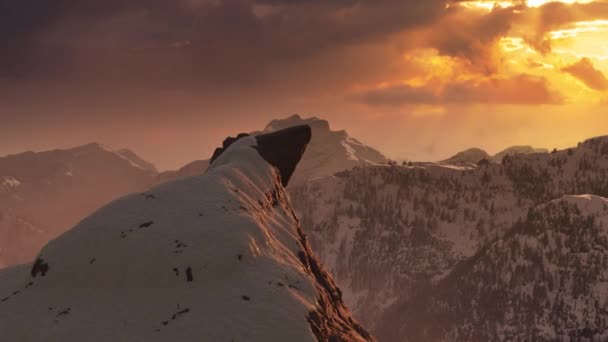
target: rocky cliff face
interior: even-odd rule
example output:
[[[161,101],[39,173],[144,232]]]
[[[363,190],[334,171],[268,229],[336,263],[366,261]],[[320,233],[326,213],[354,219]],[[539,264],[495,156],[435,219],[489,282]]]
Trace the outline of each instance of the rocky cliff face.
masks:
[[[310,127],[301,126],[256,137],[246,136],[230,140],[217,155],[206,174],[160,186],[143,193],[131,195],[107,205],[43,248],[35,262],[28,267],[13,268],[0,272],[0,326],[4,338],[13,341],[188,341],[199,340],[224,341],[375,341],[354,319],[342,301],[342,293],[314,255],[301,229],[284,188],[310,139]]]
[[[550,154],[535,154],[506,157],[501,165],[489,163],[481,166],[456,166],[427,163],[414,164],[410,166],[368,166],[313,181],[292,190],[292,199],[315,250],[344,290],[346,301],[360,319],[385,341],[402,341],[389,330],[420,336],[421,325],[399,320],[404,312],[394,308],[405,308],[418,298],[424,290],[455,272],[457,265],[473,258],[485,248],[512,231],[517,223],[527,218],[530,210],[567,194],[593,194],[608,197],[608,137],[589,140],[575,148]],[[569,254],[563,254],[561,259],[570,259]]]

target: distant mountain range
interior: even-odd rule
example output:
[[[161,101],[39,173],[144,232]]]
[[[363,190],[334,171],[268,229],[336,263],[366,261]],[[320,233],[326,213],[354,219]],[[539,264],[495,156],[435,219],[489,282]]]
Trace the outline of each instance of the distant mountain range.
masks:
[[[104,204],[122,195],[146,189],[157,176],[156,169],[150,164],[145,162],[128,150],[114,151],[100,144],[91,144],[67,150],[58,150],[38,153],[30,152],[0,158],[0,267],[31,261],[36,250],[50,239],[55,237]]]
[[[453,156],[440,162],[447,164],[454,164],[458,165],[463,164],[476,164],[483,160],[496,163],[501,163],[505,156],[512,156],[522,154],[549,153],[549,149],[539,148],[534,148],[530,146],[512,146],[492,156],[485,151],[479,148],[473,148],[460,152]]]
[[[337,172],[350,169],[357,166],[386,163],[388,159],[378,151],[349,136],[346,131],[332,131],[328,121],[314,117],[305,119],[296,114],[284,119],[271,121],[262,131],[256,131],[251,134],[261,134],[299,125],[309,125],[312,129],[312,139],[297,170],[293,177],[292,184],[299,184],[312,178],[331,175]],[[176,171],[163,172],[159,176],[159,183],[196,175],[205,171],[209,165],[209,160],[200,160],[191,163]]]
[[[608,197],[608,137],[589,139],[576,148],[550,153],[520,154],[504,157],[502,163],[489,163],[464,167],[433,163],[414,163],[409,166],[385,165],[363,167],[309,182],[291,191],[294,204],[315,250],[343,289],[346,301],[356,315],[382,341],[489,341],[519,340],[554,341],[563,336],[591,335],[603,341],[607,324],[608,303],[603,295],[608,287],[602,266],[608,261],[608,254],[603,246],[605,227],[604,219],[597,215],[561,205],[563,201],[592,202],[597,214],[606,214],[601,197]],[[550,295],[562,291],[564,304]],[[545,238],[543,230],[549,227],[555,231]],[[510,245],[520,244],[516,251],[509,252]],[[547,219],[537,219],[538,214]]]
[[[104,204],[116,198],[160,184],[202,174],[209,167],[209,160],[194,161],[178,170],[158,173],[155,167],[128,149],[114,150],[100,144],[94,143],[66,150],[58,150],[38,153],[30,152],[0,158],[0,267],[31,261],[40,247],[49,240],[55,237]],[[252,134],[266,133],[292,126],[307,124],[312,128],[312,140],[292,180],[293,185],[312,177],[326,176],[356,166],[386,162],[387,158],[372,148],[362,144],[343,131],[331,131],[327,121],[314,118],[303,119],[296,114],[283,120],[274,120],[262,130]]]

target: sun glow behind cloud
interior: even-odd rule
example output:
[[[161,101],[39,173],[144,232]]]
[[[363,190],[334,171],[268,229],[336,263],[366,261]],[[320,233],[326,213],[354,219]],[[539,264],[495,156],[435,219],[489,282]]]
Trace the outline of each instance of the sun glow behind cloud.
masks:
[[[461,6],[466,8],[475,9],[484,9],[490,11],[496,8],[506,8],[524,4],[528,7],[540,7],[549,3],[577,4],[585,4],[593,2],[595,0],[528,0],[524,2],[514,1],[505,1],[483,0],[476,0],[472,1],[461,1],[454,4],[449,4],[449,7],[457,6]]]
[[[593,4],[592,0],[577,1],[571,0],[556,1],[544,0],[530,0],[524,3],[516,1],[488,1],[479,0],[453,2],[449,8],[461,9],[454,12],[464,17],[468,15],[490,22],[505,13],[512,13],[513,18],[502,35],[496,34],[497,38],[481,38],[492,26],[471,29],[479,34],[473,39],[465,38],[468,23],[464,20],[462,25],[448,26],[442,32],[456,32],[453,39],[454,43],[447,47],[452,48],[457,44],[470,44],[469,55],[449,55],[439,48],[426,48],[404,54],[406,61],[421,73],[392,85],[384,83],[378,88],[391,90],[393,99],[395,89],[412,91],[415,95],[409,94],[404,98],[441,94],[454,85],[471,84],[480,92],[486,86],[494,84],[497,90],[506,91],[503,85],[514,80],[526,81],[543,80],[548,92],[554,95],[552,102],[591,105],[608,104],[608,92],[601,88],[589,86],[590,80],[581,79],[584,75],[564,72],[565,69],[584,60],[589,69],[589,73],[601,78],[608,73],[608,19],[586,19],[594,14],[592,10],[581,8],[586,4]],[[495,98],[488,99],[485,103],[492,103],[502,95],[498,93]],[[441,106],[443,101],[434,99],[434,105]],[[479,101],[484,99],[473,96],[469,98]],[[528,97],[521,93],[524,104]],[[488,63],[488,67],[481,67],[481,63]],[[556,13],[550,12],[557,8],[560,12]],[[522,84],[522,89],[526,89],[526,85]],[[509,99],[516,99],[516,94]],[[479,44],[474,42],[480,38]]]
[[[532,7],[539,7],[547,4],[553,2],[557,2],[567,4],[585,4],[593,2],[595,0],[527,0],[526,2],[527,6]]]

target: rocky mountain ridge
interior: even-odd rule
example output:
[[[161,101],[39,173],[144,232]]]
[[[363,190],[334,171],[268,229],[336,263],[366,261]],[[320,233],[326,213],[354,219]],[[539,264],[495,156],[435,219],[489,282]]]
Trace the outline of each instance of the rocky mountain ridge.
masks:
[[[123,195],[144,190],[152,186],[203,174],[209,166],[209,160],[195,161],[175,171],[158,172],[154,166],[128,149],[113,150],[101,144],[93,143],[71,149],[49,151],[36,153],[30,152],[0,158],[0,268],[30,261],[41,246],[98,208],[110,201]],[[291,183],[299,183],[311,177],[324,176],[359,165],[385,162],[386,158],[375,150],[362,144],[348,135],[345,131],[331,131],[328,121],[315,118],[304,119],[296,114],[285,119],[275,120],[268,124],[263,131],[253,132],[257,135],[307,123],[312,128],[313,138]]]
[[[310,139],[310,127],[300,126],[254,137],[246,136],[228,141],[205,174],[159,186],[142,193],[130,195],[110,203],[44,247],[33,265],[0,271],[0,328],[3,338],[12,341],[184,341],[204,340],[221,341],[325,341],[374,342],[374,338],[354,320],[342,300],[341,292],[314,255],[300,227],[284,187],[288,182]]]

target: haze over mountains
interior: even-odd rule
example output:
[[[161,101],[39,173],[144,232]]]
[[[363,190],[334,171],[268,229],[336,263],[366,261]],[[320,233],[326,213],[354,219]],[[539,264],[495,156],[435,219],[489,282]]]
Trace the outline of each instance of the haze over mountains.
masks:
[[[151,163],[147,162],[128,149],[114,151],[100,144],[94,143],[67,150],[58,150],[38,153],[30,152],[0,158],[0,236],[0,267],[31,261],[42,245],[75,224],[84,217],[111,200],[126,194],[144,190],[154,185],[201,174],[209,167],[209,160],[195,161],[178,170],[159,173]],[[292,180],[293,185],[312,177],[324,176],[360,165],[385,162],[387,158],[375,150],[362,144],[343,131],[331,131],[327,121],[314,118],[303,119],[297,114],[282,120],[274,120],[261,131],[253,134],[259,134],[301,124],[308,124],[312,127],[313,138]]]
[[[535,148],[531,146],[512,146],[492,156],[487,152],[479,148],[470,148],[440,162],[447,164],[476,164],[483,160],[496,163],[501,163],[506,156],[510,156],[522,154],[547,153],[550,151],[544,148]]]
[[[58,235],[101,206],[122,195],[146,189],[155,179],[157,172],[152,165],[144,161],[128,150],[114,151],[100,144],[90,144],[67,150],[58,150],[38,153],[30,152],[0,158],[0,267],[32,261],[35,251],[50,239]]]
[[[608,278],[603,274],[608,261],[606,224],[608,188],[608,136],[590,139],[570,149],[552,152],[527,146],[513,146],[493,156],[480,149],[470,149],[441,162],[424,162],[395,165],[379,152],[359,142],[344,132],[331,131],[328,121],[293,117],[273,121],[256,135],[299,124],[312,126],[312,139],[288,187],[293,204],[314,252],[332,275],[343,292],[345,303],[359,320],[381,341],[496,341],[518,340],[552,341],[571,338],[602,341],[608,337]],[[78,213],[79,200],[87,193],[98,207],[111,199],[110,189],[118,196],[142,190],[154,185],[202,174],[209,167],[209,160],[196,161],[177,171],[158,173],[134,154],[114,152],[102,148],[99,152],[132,178],[111,174],[101,182],[80,182],[80,195],[52,197],[45,192],[21,192],[20,188],[29,180],[20,176],[19,168],[7,169],[0,167],[0,199],[2,203],[1,232],[13,240],[11,245],[1,246],[0,260],[7,265],[33,260],[36,247],[68,227],[50,229],[39,222],[51,221],[54,211],[36,212],[30,209],[17,216],[20,198],[33,198],[41,205],[53,198],[62,198],[53,205],[66,213]],[[96,188],[114,180],[123,187],[111,186],[98,198]],[[106,166],[88,168],[88,179],[96,179]],[[63,186],[59,179],[44,175],[40,179],[53,179],[48,188]],[[88,213],[63,216],[76,222]]]
[[[378,163],[384,163],[389,159],[378,151],[349,136],[346,131],[332,131],[328,121],[316,118],[304,118],[296,114],[284,119],[273,120],[261,131],[253,131],[253,135],[271,132],[298,125],[309,125],[313,133],[313,138],[306,151],[294,175],[292,184],[303,182],[311,178],[330,175],[357,166]],[[163,172],[159,176],[159,182],[163,182],[199,174],[205,171],[209,165],[209,160],[200,160],[191,163],[176,171]]]

